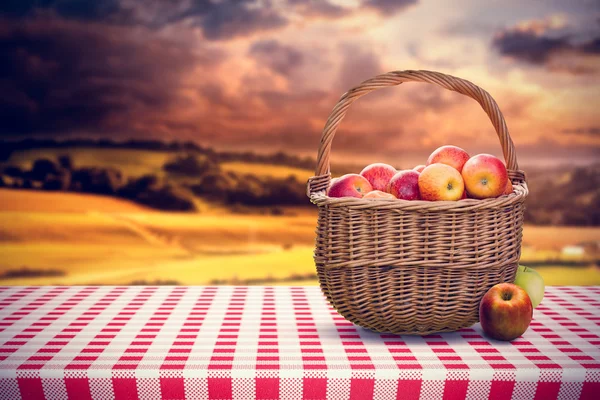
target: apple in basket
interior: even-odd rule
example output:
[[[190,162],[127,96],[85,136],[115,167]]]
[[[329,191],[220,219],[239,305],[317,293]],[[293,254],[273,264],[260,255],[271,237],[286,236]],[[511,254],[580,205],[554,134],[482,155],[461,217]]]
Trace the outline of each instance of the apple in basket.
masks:
[[[464,165],[470,157],[466,151],[459,147],[451,145],[446,145],[440,147],[433,152],[429,157],[427,161],[427,165],[431,165],[436,163],[440,163],[448,165],[454,168],[458,171],[461,172]]]
[[[511,181],[508,178],[507,183],[507,185],[504,192],[503,191],[503,195],[508,195],[514,192],[514,189]]]
[[[480,303],[479,312],[479,317],[482,328],[486,335],[494,339],[508,341],[510,341],[520,336],[526,331],[529,326],[533,316],[533,308],[531,300],[526,291],[517,285],[510,283],[500,283],[489,289],[483,297]]]
[[[375,163],[367,166],[361,171],[360,175],[367,179],[371,185],[374,190],[385,191],[391,178],[396,174],[397,170],[390,165],[383,163]]]
[[[420,200],[420,195],[418,182],[419,180],[419,172],[412,170],[404,170],[398,172],[393,176],[388,185],[387,192],[399,199],[410,200]]]
[[[464,165],[462,171],[462,175],[468,195],[473,198],[481,199],[497,197],[503,194],[507,188],[508,176],[506,168],[503,162],[498,158],[489,154],[480,154],[470,158]]]
[[[331,179],[329,184],[326,190],[326,195],[330,196],[329,195],[329,192],[332,185],[338,180],[339,180],[339,177],[336,177]]]
[[[351,197],[362,198],[367,193],[373,190],[372,186],[367,179],[360,175],[356,174],[347,174],[333,180],[329,188],[328,196],[333,197]]]
[[[428,166],[419,174],[418,181],[418,185],[421,199],[431,201],[446,200],[455,201],[462,198],[464,190],[464,183],[460,173],[454,168],[448,165],[440,163],[436,163]]]
[[[422,173],[423,169],[427,166],[425,165],[418,165],[412,169],[420,173],[421,171]]]
[[[392,194],[385,192],[377,190],[373,190],[373,191],[366,193],[363,198],[366,199],[396,199],[396,197]]]

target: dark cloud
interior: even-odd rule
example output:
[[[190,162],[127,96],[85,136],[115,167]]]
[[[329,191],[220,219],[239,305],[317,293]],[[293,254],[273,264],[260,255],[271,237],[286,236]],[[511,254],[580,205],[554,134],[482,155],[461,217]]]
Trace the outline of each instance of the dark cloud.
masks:
[[[0,21],[0,52],[4,60],[0,65],[0,135],[59,133],[100,133],[110,131],[135,133],[136,127],[144,123],[143,118],[159,113],[177,101],[178,90],[182,85],[182,79],[193,67],[204,66],[209,67],[224,57],[217,51],[207,51],[203,54],[192,53],[189,48],[154,36],[149,40],[147,35],[135,36],[129,28],[100,26],[59,19],[44,18],[18,22]]]
[[[267,105],[268,109],[273,110],[279,113],[284,112],[288,113],[291,112],[313,113],[318,109],[322,109],[322,105],[330,99],[329,93],[321,90],[312,90],[304,92],[293,93],[271,90],[264,90],[252,93]],[[311,104],[314,108],[310,110],[303,110],[307,104]]]
[[[517,27],[502,30],[495,35],[492,42],[493,47],[502,55],[533,65],[544,66],[551,70],[578,74],[593,73],[597,72],[597,68],[593,68],[583,62],[582,58],[600,55],[600,36],[577,43],[575,35],[569,34],[553,35],[549,32],[538,29],[529,29],[525,27]]]
[[[437,113],[448,110],[459,105],[472,104],[474,110],[477,103],[465,96],[431,84],[417,83],[412,83],[403,84],[401,88],[395,89],[401,92],[401,99],[403,103],[410,104],[413,109],[406,116],[407,118],[421,111],[431,111]]]
[[[383,70],[379,57],[373,52],[354,44],[346,44],[341,47],[342,55],[342,62],[339,73],[338,82],[338,88],[344,91],[348,90],[365,80],[382,73],[387,72]]]
[[[582,45],[581,50],[587,53],[594,54],[600,54],[600,37],[598,37]]]
[[[228,143],[229,147],[240,149],[257,148],[262,150],[275,151],[300,152],[305,153],[316,154],[318,147],[320,135],[320,130],[310,125],[304,121],[295,121],[294,125],[261,130],[258,134],[252,135],[247,134],[235,139],[235,142]]]
[[[249,56],[281,75],[288,76],[293,69],[301,65],[304,58],[302,53],[290,46],[280,44],[277,40],[262,40],[252,44],[249,51]]]
[[[569,38],[566,36],[554,38],[539,36],[533,31],[508,30],[497,35],[493,40],[493,44],[501,54],[534,64],[542,64],[548,61],[553,54],[561,50],[569,49],[573,46],[569,42]]]
[[[289,22],[283,15],[268,2],[263,2],[256,0],[226,0],[215,2],[204,0],[175,0],[171,2],[159,2],[150,7],[145,1],[129,0],[136,10],[139,17],[145,25],[155,28],[161,28],[171,24],[180,23],[187,24],[200,29],[207,40],[224,40],[247,36],[254,33],[269,31],[286,26]]]
[[[375,10],[380,14],[384,16],[394,14],[410,6],[418,3],[418,0],[364,0],[362,3],[363,7]]]
[[[346,16],[352,13],[352,9],[340,6],[332,3],[326,0],[288,0],[289,4],[291,4],[296,12],[304,17],[334,19]]]
[[[523,154],[528,157],[535,158],[553,158],[551,157],[568,159],[587,158],[598,160],[600,156],[600,146],[587,144],[588,143],[564,143],[550,137],[543,137],[532,143],[518,145],[517,150],[519,154]]]
[[[8,0],[0,3],[0,15],[12,18],[26,18],[42,14],[61,17],[69,20],[88,21],[130,26],[137,25],[152,29],[160,29],[173,24],[182,24],[200,29],[207,40],[227,40],[282,28],[288,25],[289,21],[285,14],[291,11],[304,18],[316,18],[337,19],[354,13],[357,8],[345,7],[326,0],[290,0],[275,7],[271,1],[251,0],[223,0],[219,1],[197,0],[174,0],[168,1],[150,0]],[[383,16],[390,16],[412,4],[416,4],[418,0],[364,0],[362,6],[376,11]]]
[[[245,36],[254,32],[267,31],[285,26],[288,22],[286,18],[269,6],[256,7],[256,2],[250,1],[225,1],[217,3],[210,3],[211,7],[200,6],[204,12],[197,14],[199,18],[195,24],[201,27],[206,38],[210,40],[227,39],[241,36]],[[202,0],[195,3],[207,3]]]
[[[400,148],[397,142],[398,137],[405,135],[404,129],[401,127],[390,129],[375,128],[367,132],[361,129],[355,129],[349,124],[342,122],[331,146],[341,155],[362,154],[370,152],[376,153],[380,156],[388,156],[397,155]]]
[[[32,16],[40,12],[49,11],[60,16],[71,19],[77,19],[89,21],[94,20],[111,21],[126,21],[131,14],[129,10],[121,6],[120,0],[96,0],[92,1],[86,0],[9,0],[0,2],[0,15],[11,17],[23,17]]]
[[[289,21],[268,3],[252,0],[226,0],[215,2],[204,0],[174,0],[169,2],[132,0],[10,0],[6,2],[0,2],[0,15],[15,17],[29,17],[43,12],[56,15],[68,19],[130,25],[142,25],[148,28],[158,29],[174,23],[185,22],[201,29],[205,37],[210,40],[229,39],[278,28],[285,26]]]
[[[564,129],[560,132],[563,134],[568,135],[583,136],[596,137],[600,136],[600,127],[596,126],[591,126],[593,127],[580,127],[576,128]]]

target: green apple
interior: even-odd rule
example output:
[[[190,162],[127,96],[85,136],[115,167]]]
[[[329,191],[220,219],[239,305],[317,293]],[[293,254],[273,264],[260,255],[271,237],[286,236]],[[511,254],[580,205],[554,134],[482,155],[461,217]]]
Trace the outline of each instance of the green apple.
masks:
[[[533,307],[536,308],[541,302],[544,296],[545,285],[542,277],[538,272],[531,268],[519,265],[514,283],[526,291],[532,302]]]

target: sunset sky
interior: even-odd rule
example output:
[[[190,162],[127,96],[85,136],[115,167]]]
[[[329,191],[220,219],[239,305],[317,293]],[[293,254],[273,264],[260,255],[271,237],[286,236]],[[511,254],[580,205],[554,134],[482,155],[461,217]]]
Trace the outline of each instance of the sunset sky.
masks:
[[[596,0],[479,1],[381,0],[343,1],[324,0],[222,1],[178,0],[8,0],[0,4],[0,138],[47,137],[148,138],[170,140],[190,140],[219,149],[279,151],[316,156],[320,133],[329,113],[342,93],[369,77],[394,70],[417,69],[434,70],[465,78],[487,90],[496,100],[504,114],[522,163],[591,162],[600,158],[600,2]],[[459,145],[471,153],[486,152],[502,155],[490,121],[474,100],[424,84],[411,83],[366,95],[351,108],[332,145],[333,161],[365,163],[384,160],[399,166],[410,166],[444,143]]]

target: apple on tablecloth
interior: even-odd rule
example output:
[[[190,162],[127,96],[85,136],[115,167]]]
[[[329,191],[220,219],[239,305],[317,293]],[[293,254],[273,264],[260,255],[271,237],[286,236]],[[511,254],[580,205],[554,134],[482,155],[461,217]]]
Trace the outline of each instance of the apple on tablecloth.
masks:
[[[519,265],[514,283],[526,291],[532,302],[533,308],[536,308],[540,304],[544,297],[545,287],[544,281],[541,275],[533,269],[525,266]]]
[[[526,291],[517,285],[510,283],[501,283],[490,288],[483,297],[480,303],[479,312],[480,323],[486,335],[494,339],[506,341],[510,341],[522,335],[528,328],[533,316],[533,306],[530,298]]]

